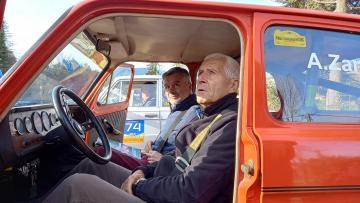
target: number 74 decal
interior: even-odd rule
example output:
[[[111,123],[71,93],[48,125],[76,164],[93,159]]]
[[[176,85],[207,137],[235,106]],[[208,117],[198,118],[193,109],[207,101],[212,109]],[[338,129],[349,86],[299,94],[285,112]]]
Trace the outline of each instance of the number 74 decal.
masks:
[[[143,142],[144,140],[144,120],[126,120],[125,125],[124,142]]]

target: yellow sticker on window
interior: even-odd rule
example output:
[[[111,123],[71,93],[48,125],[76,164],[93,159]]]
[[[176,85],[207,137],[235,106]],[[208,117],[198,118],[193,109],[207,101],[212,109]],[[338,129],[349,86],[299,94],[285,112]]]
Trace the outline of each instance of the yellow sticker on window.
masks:
[[[144,133],[138,134],[130,133],[132,134],[124,134],[124,138],[123,142],[126,143],[143,143],[144,141],[145,134]]]
[[[301,35],[296,32],[288,30],[280,31],[282,30],[275,30],[274,33],[274,45],[279,46],[283,46],[302,47],[306,47],[306,37]]]

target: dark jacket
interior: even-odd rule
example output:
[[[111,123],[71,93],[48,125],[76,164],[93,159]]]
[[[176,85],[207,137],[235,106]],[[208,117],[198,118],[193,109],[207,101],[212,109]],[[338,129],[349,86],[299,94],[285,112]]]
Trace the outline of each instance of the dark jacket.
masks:
[[[160,144],[162,139],[178,116],[180,114],[184,111],[186,111],[186,112],[178,122],[174,129],[171,132],[167,140],[161,150],[160,153],[165,154],[174,154],[175,146],[175,137],[178,132],[184,125],[188,123],[196,117],[196,110],[195,105],[197,105],[196,96],[197,95],[193,94],[191,95],[190,95],[182,101],[177,104],[173,106],[171,112],[165,122],[165,124],[162,130],[152,146],[153,151],[154,150],[158,150],[158,148]]]
[[[143,171],[148,179],[138,183],[134,189],[134,194],[145,201],[158,203],[165,202],[181,202],[185,203],[206,202],[214,202],[218,203],[225,202],[231,202],[233,186],[235,161],[235,145],[237,120],[237,108],[238,104],[236,94],[229,94],[210,106],[204,109],[205,117],[202,119],[194,121],[182,128],[179,132],[176,139],[176,151],[177,155],[181,155],[197,134],[203,129],[220,113],[224,115],[209,129],[208,134],[198,150],[195,154],[190,164],[186,169],[184,173],[179,173],[166,176],[153,176],[156,165],[143,166],[138,168]]]

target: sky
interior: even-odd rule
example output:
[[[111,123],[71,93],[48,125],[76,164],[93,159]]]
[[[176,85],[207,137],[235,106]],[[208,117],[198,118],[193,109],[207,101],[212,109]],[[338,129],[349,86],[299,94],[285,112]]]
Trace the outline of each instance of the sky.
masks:
[[[7,0],[4,18],[7,23],[10,36],[10,40],[12,44],[11,48],[17,58],[21,57],[41,36],[65,11],[73,5],[81,1],[82,0],[56,0],[58,1],[50,0]],[[271,0],[216,0],[214,1],[227,2],[233,2],[268,5],[279,5]],[[214,0],[206,0],[210,2]]]
[[[56,1],[50,0],[7,0],[4,16],[4,20],[6,21],[10,35],[10,39],[12,44],[12,49],[16,57],[18,58],[25,53],[58,18],[69,8],[76,3],[80,2],[80,0],[60,0]]]

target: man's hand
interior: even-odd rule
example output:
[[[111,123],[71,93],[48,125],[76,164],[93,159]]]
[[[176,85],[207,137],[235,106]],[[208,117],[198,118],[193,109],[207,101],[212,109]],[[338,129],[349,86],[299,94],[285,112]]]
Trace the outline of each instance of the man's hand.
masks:
[[[126,179],[121,186],[121,189],[130,194],[133,194],[132,187],[133,184],[138,180],[142,178],[145,178],[145,174],[140,170],[137,170]]]
[[[156,151],[151,150],[147,153],[144,154],[148,157],[147,158],[148,162],[151,163],[156,162],[160,160],[162,156],[162,154]]]
[[[142,153],[149,153],[150,150],[152,150],[152,146],[153,142],[152,141],[148,141],[145,146],[143,150],[142,149]]]

